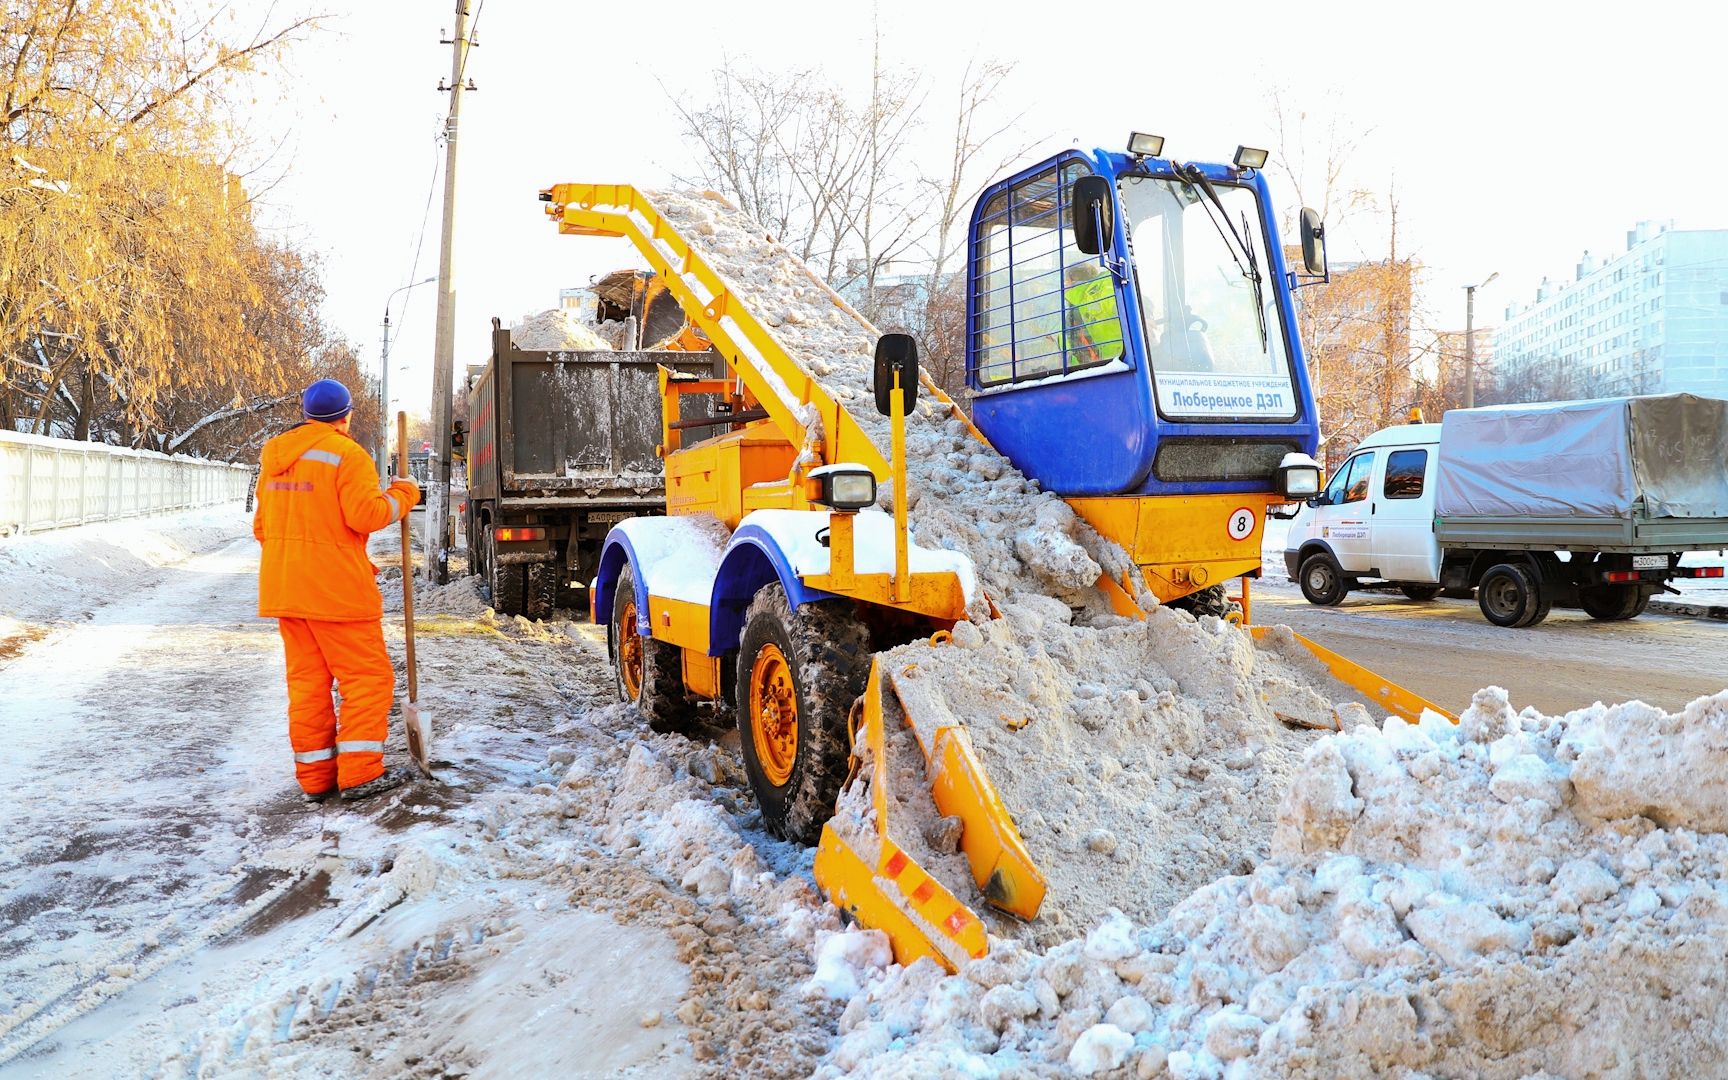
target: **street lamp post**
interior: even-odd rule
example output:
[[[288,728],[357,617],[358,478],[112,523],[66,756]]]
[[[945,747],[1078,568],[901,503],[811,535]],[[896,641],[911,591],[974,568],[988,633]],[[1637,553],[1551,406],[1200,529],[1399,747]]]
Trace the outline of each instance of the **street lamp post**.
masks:
[[[381,484],[388,479],[388,439],[390,404],[388,382],[391,320],[389,307],[397,295],[418,286],[436,281],[438,276],[432,275],[421,280],[399,287],[388,296],[383,320],[383,334],[380,391],[382,416],[378,438],[377,459]]]
[[[1463,408],[1470,408],[1474,407],[1474,369],[1475,365],[1473,312],[1474,308],[1474,293],[1476,289],[1484,287],[1497,278],[1499,272],[1495,271],[1478,284],[1466,286],[1467,302],[1466,340],[1465,347],[1465,378]]]

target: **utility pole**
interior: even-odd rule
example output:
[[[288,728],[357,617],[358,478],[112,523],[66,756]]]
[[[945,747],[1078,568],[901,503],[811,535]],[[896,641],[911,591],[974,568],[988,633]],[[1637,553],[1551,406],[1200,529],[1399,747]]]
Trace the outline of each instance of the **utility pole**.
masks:
[[[1484,287],[1497,278],[1497,270],[1478,284],[1466,286],[1467,302],[1467,311],[1465,353],[1465,373],[1463,403],[1464,408],[1474,408],[1474,384],[1475,368],[1473,311],[1475,290]]]
[[[428,495],[425,537],[425,568],[429,580],[443,585],[448,579],[449,490],[451,469],[452,399],[454,375],[455,301],[453,258],[459,116],[463,94],[473,83],[464,84],[466,60],[470,46],[467,0],[455,0],[455,22],[452,37],[443,43],[453,46],[450,83],[438,87],[451,95],[445,129],[446,154],[435,346],[431,425],[434,444],[430,490]]]

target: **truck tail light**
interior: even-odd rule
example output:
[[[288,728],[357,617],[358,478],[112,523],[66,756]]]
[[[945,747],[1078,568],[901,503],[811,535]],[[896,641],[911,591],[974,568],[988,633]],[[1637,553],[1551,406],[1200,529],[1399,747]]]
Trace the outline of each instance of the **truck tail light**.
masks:
[[[517,528],[501,528],[496,531],[496,539],[501,542],[516,541],[529,541],[545,539],[546,532],[545,528],[535,528],[519,527]]]
[[[1621,583],[1639,581],[1642,575],[1636,571],[1608,571],[1603,576],[1606,581],[1612,583]]]
[[[1700,567],[1696,568],[1683,568],[1678,571],[1679,575],[1695,578],[1723,578],[1725,574],[1725,567]]]

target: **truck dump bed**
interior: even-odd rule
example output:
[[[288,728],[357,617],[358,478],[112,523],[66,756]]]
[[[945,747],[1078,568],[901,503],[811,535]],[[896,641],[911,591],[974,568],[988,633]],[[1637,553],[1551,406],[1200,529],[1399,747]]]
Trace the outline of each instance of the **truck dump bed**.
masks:
[[[656,451],[661,435],[659,365],[700,376],[713,370],[712,356],[697,353],[598,351],[549,352],[518,349],[506,329],[494,328],[493,356],[474,386],[470,406],[470,498],[500,500],[507,506],[562,505],[574,500],[657,509],[662,503],[664,482]],[[710,429],[693,430],[689,438],[703,438]]]
[[[1728,547],[1728,400],[1673,394],[1553,403],[1510,405],[1447,412],[1442,422],[1436,502],[1436,534],[1441,545],[1532,550],[1675,551]]]

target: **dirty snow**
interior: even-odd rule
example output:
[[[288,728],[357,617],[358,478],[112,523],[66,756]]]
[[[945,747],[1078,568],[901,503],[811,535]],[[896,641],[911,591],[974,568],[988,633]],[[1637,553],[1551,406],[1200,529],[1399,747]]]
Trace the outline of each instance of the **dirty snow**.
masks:
[[[553,352],[610,350],[615,346],[604,337],[594,325],[585,319],[575,309],[555,308],[523,316],[510,330],[512,343],[520,350]]]
[[[1111,914],[1084,935],[1040,953],[1004,939],[953,977],[928,962],[890,970],[850,1003],[841,1019],[842,1039],[819,1075],[931,1075],[945,1068],[974,1076],[1121,1069],[1138,1076],[1215,1077],[1720,1075],[1728,1065],[1728,1028],[1722,1027],[1719,971],[1728,957],[1728,849],[1719,800],[1728,771],[1728,693],[1700,700],[1672,717],[1636,703],[1550,717],[1513,710],[1500,690],[1480,691],[1457,727],[1431,714],[1415,726],[1396,719],[1321,739],[1306,751],[1280,810],[1271,857],[1248,873],[1219,879],[1150,924]],[[1657,764],[1697,785],[1652,784]]]
[[[272,622],[252,618],[257,547],[237,514],[200,555],[131,578],[127,598],[0,664],[0,704],[12,751],[0,759],[0,781],[36,796],[0,808],[0,1076],[225,1075],[538,1075],[584,1070],[607,1075],[806,1075],[827,1045],[835,1006],[800,989],[814,975],[816,935],[839,930],[838,914],[818,900],[809,878],[809,854],[766,837],[748,794],[732,736],[712,742],[652,734],[612,700],[602,637],[592,627],[498,618],[476,600],[472,578],[422,592],[417,604],[422,700],[442,718],[433,749],[439,777],[357,806],[302,804],[288,764],[280,645]],[[399,578],[385,571],[386,635],[399,656]],[[0,574],[2,590],[39,571]],[[83,539],[72,529],[56,537],[72,551]],[[387,758],[404,761],[394,725]]]

